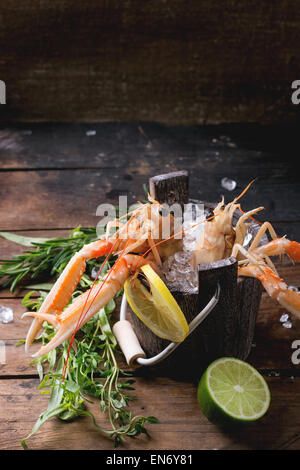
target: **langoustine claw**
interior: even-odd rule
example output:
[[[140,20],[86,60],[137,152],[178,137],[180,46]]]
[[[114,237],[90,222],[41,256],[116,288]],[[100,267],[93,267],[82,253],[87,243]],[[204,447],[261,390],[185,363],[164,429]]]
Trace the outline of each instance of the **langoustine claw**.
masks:
[[[47,314],[39,312],[27,312],[22,317],[32,316],[38,321],[42,322],[45,320],[52,324],[57,330],[56,334],[50,342],[40,348],[38,352],[33,355],[33,357],[44,355],[61,344],[62,342],[71,337],[75,330],[81,327],[103,307],[117,294],[132,271],[137,265],[141,266],[150,262],[137,255],[128,254],[119,258],[112,269],[107,273],[107,279],[104,279],[103,284],[96,284],[90,289],[79,296],[59,315],[55,314]]]
[[[277,255],[287,254],[295,261],[300,261],[300,243],[293,241],[291,241],[284,237],[275,239],[264,245],[258,247],[250,251],[248,255],[251,260],[246,266],[240,266],[238,272],[240,276],[245,276],[254,277],[260,280],[269,296],[279,302],[281,305],[298,318],[300,318],[300,293],[289,289],[287,284],[282,280],[274,270],[267,266],[263,259],[265,257]],[[251,257],[254,257],[254,264],[252,261]]]
[[[150,201],[153,203],[142,204],[133,212],[129,220],[125,223],[120,223],[120,219],[109,223],[106,237],[84,246],[78,253],[73,256],[52,288],[38,312],[26,312],[22,317],[35,317],[26,337],[25,349],[27,353],[30,346],[41,328],[44,321],[48,321],[57,329],[57,333],[49,343],[41,348],[34,356],[39,356],[47,353],[67,339],[80,327],[93,316],[115,296],[131,273],[144,264],[153,263],[153,267],[160,264],[162,260],[169,256],[177,250],[181,240],[175,240],[171,237],[162,241],[168,241],[156,248],[156,240],[152,238],[151,232],[160,235],[164,220],[170,222],[173,232],[176,226],[174,218],[170,214],[164,217],[160,213],[160,205],[155,201]],[[86,267],[86,262],[92,258],[97,258],[110,255],[111,254],[119,256],[113,267],[107,274],[101,285],[94,283],[91,289],[77,297],[71,304],[66,307]],[[117,227],[118,231],[114,235],[110,236],[109,232],[112,227]]]
[[[78,253],[73,256],[45,299],[38,313],[40,315],[30,315],[35,317],[28,331],[25,344],[25,351],[29,353],[29,348],[42,326],[43,322],[47,318],[41,314],[52,315],[60,315],[62,311],[69,301],[86,267],[86,261],[92,258],[103,256],[111,250],[112,244],[103,240],[99,240],[84,246]],[[28,314],[24,314],[24,316],[29,316],[30,311]],[[47,317],[49,322],[49,317]]]

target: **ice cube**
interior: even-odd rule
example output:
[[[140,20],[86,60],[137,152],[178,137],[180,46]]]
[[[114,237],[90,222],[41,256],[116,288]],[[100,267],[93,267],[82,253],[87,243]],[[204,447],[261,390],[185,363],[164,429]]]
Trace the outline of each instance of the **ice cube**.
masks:
[[[280,318],[280,322],[283,323],[288,321],[289,319],[289,315],[287,314],[282,314]]]
[[[185,205],[183,226],[184,231],[183,242],[183,247],[184,251],[194,251],[197,242],[201,236],[203,232],[206,222],[205,223],[206,218],[203,204],[198,204],[190,203]]]
[[[221,179],[221,186],[229,191],[233,191],[236,187],[237,182],[229,178],[225,177]]]
[[[192,255],[192,253],[186,251],[183,251],[175,253],[174,258],[176,262],[180,264],[184,264],[188,263]]]
[[[13,310],[9,307],[4,306],[0,306],[0,321],[3,323],[9,323],[13,321]]]
[[[86,136],[95,136],[96,134],[96,130],[90,130],[86,131]]]
[[[251,233],[249,232],[248,232],[245,237],[243,243],[243,245],[244,247],[248,245],[252,239],[253,237]]]
[[[101,274],[98,275],[100,268],[94,267],[93,268],[91,272],[91,278],[95,280],[98,276],[98,280],[100,278]]]
[[[283,323],[282,322],[282,326],[285,328],[291,328],[292,326],[292,325],[291,321],[287,321]]]

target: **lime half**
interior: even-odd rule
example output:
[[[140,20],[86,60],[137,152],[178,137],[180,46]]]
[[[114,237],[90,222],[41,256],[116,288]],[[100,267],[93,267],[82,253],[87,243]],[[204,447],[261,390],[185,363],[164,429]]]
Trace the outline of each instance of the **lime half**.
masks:
[[[175,342],[182,342],[188,334],[189,328],[187,322],[183,313],[176,301],[167,287],[150,265],[146,265],[140,268],[148,282],[149,290],[140,282],[138,278],[131,279],[127,279],[124,285],[124,289],[127,300],[132,310],[149,329],[157,336]]]
[[[198,388],[198,401],[201,409],[204,414],[210,421],[222,424],[226,424],[230,422],[252,422],[262,417],[268,409],[270,404],[270,393],[269,388],[265,380],[257,370],[247,363],[235,358],[226,357],[218,359],[209,365],[201,378]]]

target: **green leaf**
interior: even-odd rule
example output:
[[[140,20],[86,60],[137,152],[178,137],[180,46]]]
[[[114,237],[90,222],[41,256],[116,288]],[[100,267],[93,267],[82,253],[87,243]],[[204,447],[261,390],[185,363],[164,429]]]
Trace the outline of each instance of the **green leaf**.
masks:
[[[150,423],[156,424],[160,422],[159,421],[156,417],[152,416],[149,416],[145,419]]]
[[[74,382],[70,380],[69,380],[67,381],[66,382],[66,386],[65,384],[66,390],[67,390],[75,394],[75,393],[79,392],[80,388],[79,385]]]
[[[40,361],[39,363],[38,361],[37,366],[37,371],[39,375],[40,382],[42,382],[43,378],[43,367]]]
[[[52,288],[54,284],[55,283],[42,283],[38,284],[33,284],[24,286],[25,289],[31,289],[45,291],[50,291]]]
[[[28,449],[27,445],[26,444],[26,440],[33,436],[37,431],[46,421],[55,416],[57,416],[61,413],[66,409],[66,405],[60,405],[55,408],[49,409],[45,412],[40,415],[35,424],[30,434],[24,438],[21,442],[24,449],[26,448]]]
[[[112,299],[105,305],[104,310],[105,308],[105,313],[108,315],[112,313],[115,309],[116,308],[116,304],[114,300],[115,299]]]
[[[30,247],[34,246],[34,243],[42,243],[46,241],[53,240],[50,238],[45,238],[29,237],[18,235],[13,233],[5,232],[0,232],[0,236],[3,238],[21,245],[25,246]]]
[[[108,319],[106,315],[105,310],[103,307],[99,312],[98,315],[102,332],[111,342],[114,345],[118,344],[117,343],[116,339],[112,332]]]

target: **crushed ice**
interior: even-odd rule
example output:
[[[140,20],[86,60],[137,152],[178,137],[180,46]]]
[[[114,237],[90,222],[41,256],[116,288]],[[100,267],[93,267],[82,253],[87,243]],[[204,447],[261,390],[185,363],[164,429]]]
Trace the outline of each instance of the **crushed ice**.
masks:
[[[194,203],[190,203],[185,206],[185,210],[183,216],[183,222],[182,227],[186,230],[183,234],[183,251],[178,252],[168,258],[163,264],[162,269],[166,279],[168,287],[172,290],[193,293],[197,293],[198,289],[198,273],[194,269],[191,263],[193,252],[200,237],[204,229],[206,217],[203,206]]]
[[[289,315],[287,314],[282,314],[280,318],[280,322],[283,323],[287,321],[288,321],[289,317]]]
[[[101,273],[99,273],[100,268],[94,267],[93,266],[91,273],[91,277],[94,281],[96,278],[100,279],[101,275]]]
[[[96,130],[87,130],[86,132],[86,136],[95,136],[96,134]]]
[[[237,184],[235,180],[233,180],[227,177],[223,177],[221,181],[221,186],[225,189],[229,191],[233,191],[236,187]]]
[[[5,324],[13,321],[13,310],[9,307],[4,306],[0,306],[0,321]]]
[[[281,326],[285,328],[292,328],[292,321],[290,319],[288,314],[284,313],[285,314],[282,314],[279,321],[281,322]]]
[[[249,244],[253,237],[253,235],[249,232],[248,232],[245,237],[243,242],[243,246],[245,247]]]

